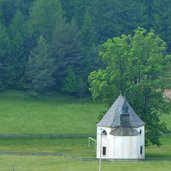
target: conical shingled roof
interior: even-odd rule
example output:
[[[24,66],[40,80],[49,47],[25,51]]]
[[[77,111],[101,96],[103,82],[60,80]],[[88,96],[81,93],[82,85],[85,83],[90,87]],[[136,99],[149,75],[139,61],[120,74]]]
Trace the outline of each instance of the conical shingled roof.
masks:
[[[129,116],[129,123],[130,127],[139,127],[145,125],[145,124],[138,116],[126,100],[122,95],[120,95],[109,109],[105,115],[103,117],[97,124],[97,126],[106,127],[108,127],[115,128],[120,126],[120,116],[122,113],[122,111],[124,103],[127,103]]]

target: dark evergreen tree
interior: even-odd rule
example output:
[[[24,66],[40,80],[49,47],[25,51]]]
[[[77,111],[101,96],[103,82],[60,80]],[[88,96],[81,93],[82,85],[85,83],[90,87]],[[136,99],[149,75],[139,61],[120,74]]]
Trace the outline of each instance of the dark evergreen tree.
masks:
[[[28,15],[31,3],[35,0],[1,0],[0,3],[1,9],[0,7],[1,11],[0,13],[2,13],[2,22],[6,25],[4,26],[8,26],[11,22],[11,21],[15,14],[17,10],[20,10],[24,15],[28,17]]]
[[[147,16],[146,25],[146,29],[150,30],[152,28],[154,19],[153,12],[154,12],[153,9],[153,2],[156,0],[144,0],[143,2],[145,6],[145,15]]]
[[[6,84],[8,77],[7,71],[8,65],[7,61],[8,55],[9,41],[6,29],[4,25],[0,23],[0,89],[2,89],[7,88],[7,84]]]
[[[3,22],[3,0],[0,0],[0,20],[2,24]]]
[[[24,84],[25,76],[25,68],[27,61],[26,50],[24,47],[24,40],[26,39],[27,35],[27,25],[24,17],[22,13],[18,10],[17,9],[16,13],[9,26],[8,31],[10,42],[10,46],[8,52],[7,66],[8,82],[8,86],[12,88],[23,88]]]
[[[54,82],[54,80],[52,76],[54,68],[54,66],[52,58],[50,54],[49,47],[48,43],[47,42],[43,37],[44,36],[40,36],[37,41],[37,45],[30,51],[30,55],[29,57],[27,70],[28,82],[28,90],[33,94],[38,94],[46,92],[53,84]]]
[[[128,33],[132,32],[136,28],[141,26],[146,28],[147,23],[148,19],[148,14],[146,14],[146,6],[143,1],[139,0],[135,1],[136,0],[126,0],[128,1],[122,0],[114,0],[116,1],[110,0],[96,0],[91,3],[90,7],[91,11],[91,16],[92,14],[94,24],[94,28],[97,34],[97,39],[99,43],[104,41],[112,37],[120,36],[121,34]]]
[[[71,1],[65,0],[61,0],[61,3],[64,10],[64,18],[65,18],[67,22],[71,22],[73,18],[74,18],[78,25],[79,29],[80,29],[81,25],[82,26],[85,15],[90,6],[91,2],[91,0],[69,0]]]
[[[61,2],[62,7],[64,11],[63,15],[66,20],[66,22],[70,22],[75,15],[75,0],[68,0],[70,1],[66,0],[60,0]]]
[[[85,63],[84,70],[84,77],[88,77],[89,73],[99,66],[100,64],[98,56],[96,41],[96,35],[94,30],[93,23],[91,15],[90,15],[88,11],[84,17],[83,24],[81,28],[80,32],[82,43],[82,49],[83,55],[86,61]]]
[[[157,34],[161,35],[161,36],[168,44],[168,50],[170,53],[171,49],[171,42],[170,44],[171,36],[171,1],[169,0],[160,0],[156,1],[153,1],[153,7],[152,5],[153,11],[152,16],[153,14],[153,19],[152,26],[154,30],[155,30]]]
[[[30,11],[30,18],[29,22],[30,26],[30,29],[34,37],[38,37],[40,34],[44,36],[47,41],[50,41],[52,37],[52,33],[56,23],[62,15],[62,9],[61,5],[60,0],[35,0],[33,3],[33,4]]]
[[[74,73],[75,77],[82,77],[84,74],[84,65],[86,60],[83,56],[82,54],[81,41],[78,29],[76,24],[74,20],[72,20],[70,24],[66,24],[64,20],[62,20],[58,22],[54,31],[52,44],[53,54],[55,58],[55,62],[57,67],[56,72],[54,76],[56,80],[56,87],[61,90],[65,86],[66,82],[67,81],[64,81],[67,75],[67,71],[70,67]]]

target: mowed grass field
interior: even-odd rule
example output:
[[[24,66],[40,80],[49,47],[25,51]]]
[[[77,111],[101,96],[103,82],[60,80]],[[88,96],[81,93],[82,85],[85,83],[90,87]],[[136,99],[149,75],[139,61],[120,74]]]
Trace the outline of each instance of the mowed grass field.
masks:
[[[96,126],[97,118],[100,112],[105,109],[104,105],[94,103],[89,99],[75,99],[70,97],[56,96],[47,96],[31,97],[26,93],[14,91],[8,91],[0,94],[0,134],[45,134],[49,133],[66,134],[94,134],[96,131]],[[0,139],[0,152],[63,152],[71,155],[75,157],[83,157],[87,158],[91,157],[95,158],[95,146],[88,147],[88,138],[64,138],[62,139]],[[98,171],[98,161],[76,161],[62,157],[48,156],[24,156],[0,155],[0,171],[14,171],[80,171]],[[171,171],[171,137],[162,137],[161,141],[164,145],[160,147],[150,147],[146,148],[146,158],[153,159],[148,161],[132,162],[108,162],[102,161],[102,171],[111,171],[115,170],[120,171]],[[168,126],[171,128],[171,119],[170,115],[163,115],[162,119],[167,121]]]
[[[94,134],[96,130],[96,126],[97,118],[100,113],[104,108],[104,105],[96,104],[89,100],[75,99],[70,97],[56,96],[31,97],[26,93],[14,91],[8,91],[0,94],[0,134],[41,134],[52,133],[61,134],[59,133],[66,134]]]
[[[16,156],[18,157],[10,156],[0,156],[0,171],[14,171],[12,170],[19,171],[98,171],[98,161],[75,161],[61,157],[49,157],[51,156],[46,157],[42,157],[36,156],[37,157],[27,156]],[[170,171],[171,166],[171,162],[169,161],[155,162],[157,161],[145,162],[106,162],[102,161],[102,171]]]

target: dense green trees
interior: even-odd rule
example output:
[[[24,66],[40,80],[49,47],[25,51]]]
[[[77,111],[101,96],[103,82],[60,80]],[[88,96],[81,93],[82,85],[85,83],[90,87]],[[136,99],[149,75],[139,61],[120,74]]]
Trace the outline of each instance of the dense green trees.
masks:
[[[170,46],[171,12],[170,8],[171,4],[171,1],[167,0],[160,0],[156,1],[152,0],[126,0],[85,0],[47,0],[0,0],[0,72],[0,88],[28,89],[28,67],[31,53],[34,48],[37,48],[37,41],[41,35],[42,35],[48,45],[48,55],[47,59],[53,59],[52,70],[50,72],[54,80],[53,85],[46,86],[48,89],[60,91],[60,92],[79,96],[88,94],[88,86],[89,86],[87,78],[90,72],[106,64],[98,58],[98,51],[101,47],[100,44],[110,38],[120,36],[123,34],[129,34],[139,27],[145,27],[148,31],[152,28],[156,33],[160,35],[162,39],[166,41],[168,45],[168,54],[171,50]]]
[[[52,33],[56,23],[62,15],[62,10],[60,0],[49,0],[51,1],[43,0],[38,0],[34,1],[30,10],[30,12],[29,23],[31,27],[30,28],[32,32],[35,37],[39,36],[40,34],[45,37],[48,41],[52,39]]]
[[[6,62],[7,64],[7,59],[6,57],[8,52],[9,44],[9,39],[7,35],[7,32],[4,25],[0,23],[0,89],[6,88],[6,86],[7,82],[6,82],[8,78],[6,72],[7,68],[6,64],[7,66]]]
[[[9,43],[8,56],[7,61],[8,59],[6,71],[8,75],[8,87],[13,88],[22,88],[23,86],[23,82],[25,75],[24,71],[26,64],[26,58],[25,51],[27,50],[24,46],[24,40],[26,39],[27,35],[27,25],[24,17],[22,13],[21,13],[18,9],[14,15],[15,16],[11,19],[11,23],[9,24],[8,31]]]
[[[69,24],[67,23],[63,20],[62,20],[58,22],[54,31],[53,38],[52,42],[53,56],[55,60],[56,68],[54,75],[56,83],[56,88],[61,91],[62,90],[63,92],[63,85],[64,87],[68,86],[66,81],[66,77],[68,77],[68,70],[73,71],[72,75],[74,75],[75,81],[78,83],[75,85],[79,86],[79,84],[76,80],[84,75],[84,63],[86,66],[85,60],[86,60],[82,53],[82,50],[81,41],[78,28],[75,21],[73,19]],[[73,89],[72,85],[70,89]],[[70,92],[68,89],[68,93],[70,94]],[[65,91],[67,93],[66,88]],[[88,76],[87,74],[86,77]],[[76,92],[76,87],[75,90]]]
[[[138,28],[133,35],[124,35],[107,40],[103,45],[103,49],[100,53],[101,58],[106,64],[105,69],[92,72],[89,77],[92,95],[94,99],[98,99],[107,100],[110,102],[119,95],[119,91],[127,97],[129,101],[132,105],[135,110],[141,117],[146,123],[146,143],[150,142],[154,145],[160,145],[159,140],[160,134],[166,130],[164,123],[160,123],[159,115],[159,111],[164,111],[164,103],[162,78],[169,56],[166,55],[166,44],[159,36],[155,35],[153,31],[148,32],[144,29]]]

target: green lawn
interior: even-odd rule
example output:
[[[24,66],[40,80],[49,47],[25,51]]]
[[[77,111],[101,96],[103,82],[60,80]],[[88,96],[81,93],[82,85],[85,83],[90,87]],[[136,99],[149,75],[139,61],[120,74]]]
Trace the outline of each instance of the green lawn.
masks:
[[[170,114],[166,114],[162,115],[161,120],[165,122],[166,123],[169,130],[171,130],[171,112]]]
[[[89,99],[75,99],[71,97],[56,96],[30,97],[27,93],[12,91],[8,91],[0,94],[0,134],[20,134],[53,133],[60,133],[64,134],[71,133],[76,133],[80,134],[89,133],[94,134],[96,131],[96,127],[97,117],[104,108],[104,104],[95,104]],[[88,138],[64,138],[62,139],[0,139],[0,152],[63,152],[78,157],[95,157],[95,146],[88,147]],[[42,157],[38,156],[16,156],[4,155],[0,157],[0,171],[68,171],[98,171],[98,161],[75,161],[67,158],[46,156]],[[115,170],[120,171],[171,171],[171,137],[162,137],[161,140],[163,144],[160,148],[156,147],[150,147],[146,148],[146,157],[157,161],[125,162],[102,162],[102,171],[111,171]],[[170,115],[166,115],[161,118],[166,121],[170,129],[171,127],[171,119]]]
[[[103,104],[94,103],[89,99],[76,99],[72,97],[66,97],[59,95],[55,96],[46,96],[30,97],[27,93],[15,91],[7,91],[0,94],[0,134],[39,134],[54,133],[59,134],[57,133],[68,134],[72,133],[75,134],[95,134],[96,130],[96,124],[98,116],[105,108]],[[165,115],[161,117],[167,124],[171,130],[171,115]]]
[[[169,159],[171,162],[171,136],[168,137],[166,136],[162,137],[161,136],[161,140],[162,146],[159,147],[153,146],[146,147],[146,158],[157,159]]]
[[[97,118],[100,112],[104,109],[104,105],[94,103],[90,100],[83,99],[75,99],[70,97],[56,96],[32,97],[25,93],[13,91],[8,91],[0,94],[0,134],[25,134],[48,133],[63,133],[61,134],[70,133],[76,133],[80,134],[89,133],[95,133],[96,127]]]
[[[88,147],[88,138],[75,138],[73,139],[67,138],[65,139],[1,139],[0,142],[0,151],[3,152],[55,152],[62,152],[71,155],[75,157],[95,157],[95,146]]]
[[[76,138],[74,139],[66,138],[64,139],[1,139],[0,142],[0,151],[3,152],[61,152],[74,156],[74,157],[93,158],[95,157],[95,146],[88,147],[88,138]],[[162,137],[160,141],[164,144],[160,147],[152,146],[146,148],[146,156],[147,158],[156,159],[169,159],[171,162],[171,137]]]
[[[0,156],[0,170],[3,171],[14,171],[12,170],[19,171],[97,171],[98,169],[98,161],[75,161],[61,157],[41,157],[35,156],[37,157],[27,156],[16,157],[14,156]],[[106,162],[102,161],[102,171],[154,171],[170,171],[171,166],[171,162],[170,161],[166,161],[136,162]]]

